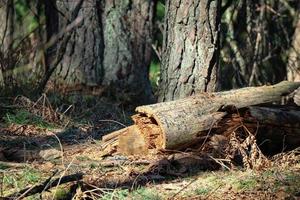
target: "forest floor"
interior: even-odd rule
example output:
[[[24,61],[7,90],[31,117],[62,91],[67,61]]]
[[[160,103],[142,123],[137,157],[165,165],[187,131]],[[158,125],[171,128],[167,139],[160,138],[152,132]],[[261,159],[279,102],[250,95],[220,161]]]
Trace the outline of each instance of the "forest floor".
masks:
[[[54,199],[146,199],[150,200],[159,199],[300,199],[300,149],[289,152],[282,153],[276,157],[270,157],[270,164],[268,168],[256,169],[246,169],[235,167],[231,169],[224,167],[217,170],[201,170],[201,166],[195,166],[187,172],[176,171],[170,174],[171,169],[164,169],[160,171],[150,171],[151,165],[159,160],[163,161],[166,155],[148,156],[140,156],[104,155],[101,146],[101,136],[131,124],[130,116],[133,112],[123,109],[119,103],[113,104],[87,97],[71,105],[68,101],[52,97],[48,100],[45,96],[32,103],[27,99],[21,99],[2,100],[0,106],[0,173],[0,197],[10,199]],[[65,116],[56,116],[57,111],[64,112]]]

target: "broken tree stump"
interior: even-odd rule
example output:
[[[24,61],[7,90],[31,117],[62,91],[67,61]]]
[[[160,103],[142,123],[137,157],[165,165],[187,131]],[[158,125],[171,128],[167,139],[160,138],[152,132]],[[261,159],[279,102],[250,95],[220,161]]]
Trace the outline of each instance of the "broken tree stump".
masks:
[[[222,120],[227,113],[225,108],[232,106],[237,109],[255,105],[267,103],[281,100],[282,96],[289,94],[300,87],[300,82],[290,82],[284,81],[280,83],[272,86],[251,87],[223,92],[213,93],[201,93],[193,96],[178,100],[137,107],[136,110],[138,114],[133,116],[134,124],[132,127],[126,128],[110,134],[106,138],[114,138],[118,137],[119,141],[118,143],[121,153],[130,154],[134,154],[139,152],[142,144],[146,145],[147,149],[180,149],[198,142],[209,133],[212,129],[217,127],[218,123]],[[133,141],[133,138],[144,141]],[[141,137],[136,137],[137,132]],[[130,151],[126,149],[130,146]],[[119,137],[116,135],[123,135]]]

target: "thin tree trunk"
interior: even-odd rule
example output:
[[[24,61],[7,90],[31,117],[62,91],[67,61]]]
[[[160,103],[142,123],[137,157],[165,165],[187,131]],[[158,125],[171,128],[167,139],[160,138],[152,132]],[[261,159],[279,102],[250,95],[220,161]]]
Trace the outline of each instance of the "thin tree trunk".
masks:
[[[166,3],[166,13],[163,46],[163,54],[159,93],[159,101],[168,101],[185,97],[200,92],[207,91],[207,92],[217,90],[218,68],[219,46],[220,1],[216,0],[212,1],[206,0],[191,1],[187,0],[182,1],[176,0],[168,0]]]
[[[1,15],[0,36],[0,40],[1,62],[1,69],[3,78],[0,78],[0,79],[4,79],[2,84],[6,87],[12,87],[13,81],[13,77],[14,59],[12,55],[13,40],[14,32],[14,23],[15,13],[14,4],[13,0],[4,0],[0,2]]]
[[[289,55],[288,65],[287,72],[287,79],[290,81],[300,81],[300,15],[299,13],[298,20],[298,21],[295,28],[294,36],[291,49]]]

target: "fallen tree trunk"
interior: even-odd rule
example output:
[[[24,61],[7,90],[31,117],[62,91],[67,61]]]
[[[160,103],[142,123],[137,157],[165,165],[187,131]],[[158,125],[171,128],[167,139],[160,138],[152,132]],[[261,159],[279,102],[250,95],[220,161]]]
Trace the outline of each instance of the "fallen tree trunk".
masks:
[[[251,107],[247,109],[247,113],[244,115],[243,120],[244,125],[248,128],[251,133],[256,134],[257,143],[260,147],[263,152],[269,155],[271,155],[285,151],[294,149],[300,146],[300,107],[295,107],[278,106],[274,107]]]
[[[300,87],[300,82],[289,82],[285,81],[272,86],[252,87],[245,88],[223,92],[215,93],[203,93],[190,97],[179,100],[168,102],[138,107],[135,110],[139,113],[132,117],[135,123],[132,127],[121,130],[118,144],[121,152],[125,153],[134,154],[140,151],[140,149],[180,149],[198,142],[209,133],[212,129],[216,128],[227,113],[225,108],[232,106],[238,109],[253,105],[262,104],[281,100],[282,96],[287,95]],[[132,140],[138,135],[142,136],[138,139],[143,141],[137,142]],[[119,134],[112,133],[115,139]],[[146,145],[147,148],[141,147]],[[111,137],[111,133],[108,137],[107,138]]]

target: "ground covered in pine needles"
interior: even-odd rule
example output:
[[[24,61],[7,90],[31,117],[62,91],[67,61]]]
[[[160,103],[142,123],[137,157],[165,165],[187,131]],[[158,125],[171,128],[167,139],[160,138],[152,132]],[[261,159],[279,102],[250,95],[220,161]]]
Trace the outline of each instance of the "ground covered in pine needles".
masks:
[[[48,97],[44,95],[34,101],[24,97],[1,99],[0,110],[0,193],[1,199],[148,199],[300,199],[300,148],[292,151],[279,153],[273,156],[257,154],[251,159],[251,155],[242,157],[244,165],[240,166],[230,162],[226,159],[209,155],[203,157],[185,152],[159,152],[155,155],[141,156],[126,156],[104,152],[101,137],[106,134],[132,124],[130,118],[133,108],[123,107],[121,103],[108,103],[103,99],[97,99],[88,96],[82,97],[75,96],[66,98],[55,96]],[[237,140],[238,136],[232,138],[234,145]]]

